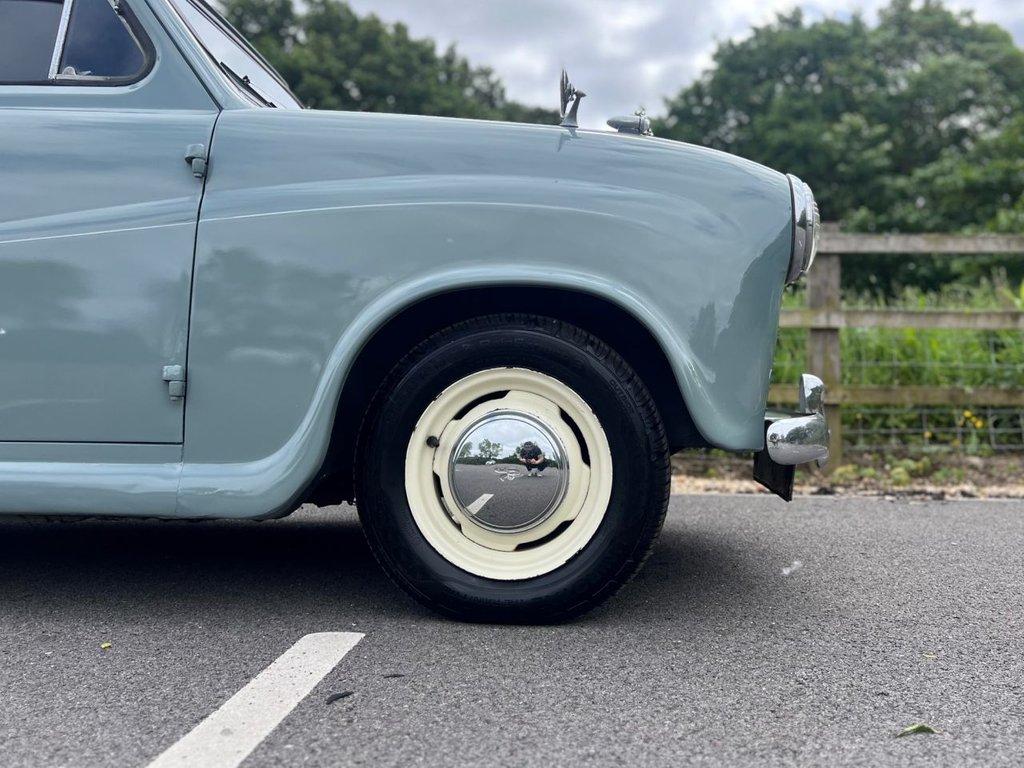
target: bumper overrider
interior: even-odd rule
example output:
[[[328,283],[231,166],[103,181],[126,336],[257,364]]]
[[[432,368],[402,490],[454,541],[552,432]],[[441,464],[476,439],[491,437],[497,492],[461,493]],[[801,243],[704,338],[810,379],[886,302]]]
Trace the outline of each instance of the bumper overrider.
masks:
[[[824,412],[825,385],[818,377],[806,373],[801,376],[799,384],[799,408],[797,413],[788,413],[767,412],[765,420],[766,433],[764,449],[754,455],[754,479],[787,501],[791,500],[796,465],[815,461],[819,466],[824,466],[828,458],[829,431]]]

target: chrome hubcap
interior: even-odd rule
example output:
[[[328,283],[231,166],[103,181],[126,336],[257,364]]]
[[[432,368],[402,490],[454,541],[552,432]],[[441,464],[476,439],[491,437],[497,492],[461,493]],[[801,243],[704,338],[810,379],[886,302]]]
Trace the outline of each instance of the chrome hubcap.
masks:
[[[486,529],[501,533],[525,532],[543,524],[565,499],[569,481],[568,455],[557,435],[538,418],[516,410],[501,410],[489,413],[466,428],[457,439],[449,461],[448,476],[454,502],[469,520]]]

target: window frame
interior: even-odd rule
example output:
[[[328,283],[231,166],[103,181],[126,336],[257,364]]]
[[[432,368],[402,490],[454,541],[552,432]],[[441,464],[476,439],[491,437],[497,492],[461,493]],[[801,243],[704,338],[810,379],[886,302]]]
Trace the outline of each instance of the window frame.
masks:
[[[134,75],[117,77],[97,76],[61,75],[58,71],[64,52],[73,6],[75,0],[61,0],[62,10],[46,80],[10,81],[0,80],[0,86],[100,87],[109,87],[130,85],[139,82],[149,75],[153,69],[156,59],[156,50],[150,38],[127,0],[106,0],[112,11],[123,19],[131,35],[143,54],[143,67]]]

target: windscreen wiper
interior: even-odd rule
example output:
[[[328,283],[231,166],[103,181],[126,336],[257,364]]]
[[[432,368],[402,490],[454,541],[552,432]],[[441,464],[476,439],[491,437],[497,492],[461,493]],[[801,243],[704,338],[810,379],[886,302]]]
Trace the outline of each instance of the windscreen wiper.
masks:
[[[246,75],[240,75],[232,69],[229,65],[220,60],[219,65],[223,71],[229,75],[233,80],[250,93],[265,106],[269,107],[276,108],[276,104],[264,97],[251,83],[250,78]]]

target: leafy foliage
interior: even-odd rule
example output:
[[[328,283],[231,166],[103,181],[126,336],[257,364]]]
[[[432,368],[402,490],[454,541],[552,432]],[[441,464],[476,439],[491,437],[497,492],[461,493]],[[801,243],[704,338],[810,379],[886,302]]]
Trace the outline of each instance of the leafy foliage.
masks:
[[[938,734],[941,732],[929,725],[924,723],[917,723],[908,726],[902,729],[898,733],[894,734],[896,738],[904,737],[909,735],[926,734]]]
[[[405,24],[386,24],[374,15],[358,16],[348,5],[337,0],[306,0],[299,11],[291,0],[225,0],[224,15],[238,28],[283,76],[295,93],[307,106],[324,109],[402,113],[550,123],[558,122],[556,111],[526,106],[508,99],[503,84],[489,67],[474,67],[452,47],[438,54],[433,40],[412,38]]]

